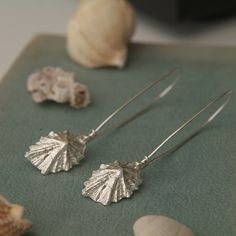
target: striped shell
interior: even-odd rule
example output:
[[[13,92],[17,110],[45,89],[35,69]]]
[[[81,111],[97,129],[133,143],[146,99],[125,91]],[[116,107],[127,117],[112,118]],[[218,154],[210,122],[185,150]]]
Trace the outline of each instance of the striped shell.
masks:
[[[85,187],[82,191],[82,195],[86,197],[90,197],[91,199],[104,205],[108,205],[113,202],[117,202],[124,198],[128,198],[132,195],[135,190],[138,190],[138,186],[142,183],[140,176],[140,170],[137,166],[136,162],[125,164],[116,161],[108,165],[102,164],[98,170],[93,171],[92,175],[89,180],[84,183]]]
[[[24,209],[22,206],[8,203],[4,197],[0,195],[0,236],[19,236],[23,234],[30,229],[32,225],[30,221],[22,218],[23,213]]]
[[[60,132],[56,133],[52,131],[45,137],[41,137],[39,142],[34,145],[30,146],[30,150],[26,153],[25,157],[35,166],[40,170],[42,174],[54,173],[62,171],[66,171],[70,170],[74,166],[79,164],[79,163],[84,157],[86,146],[85,142],[83,140],[83,136],[77,136],[72,134],[68,131]]]

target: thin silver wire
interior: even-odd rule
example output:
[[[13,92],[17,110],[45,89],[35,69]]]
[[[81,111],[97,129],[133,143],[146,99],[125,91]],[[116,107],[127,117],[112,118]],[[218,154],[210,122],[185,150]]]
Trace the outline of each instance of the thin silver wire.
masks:
[[[104,130],[105,131],[99,134],[101,136],[106,135],[106,134],[111,132],[122,127],[128,123],[132,121],[153,107],[156,103],[158,101],[170,92],[176,85],[179,79],[180,78],[177,78],[165,89],[159,94],[153,98],[153,100],[148,104],[144,106],[138,111],[134,114],[123,120],[119,123],[115,125],[108,129]]]
[[[171,70],[166,74],[164,75],[159,79],[154,81],[149,84],[144,88],[129,99],[104,120],[103,122],[98,125],[98,127],[93,130],[91,134],[89,134],[89,137],[93,137],[97,136],[100,130],[116,115],[120,112],[132,102],[145,93],[160,82],[172,76],[176,73],[178,78],[176,79],[166,88],[157,96],[155,98],[153,102],[139,111],[130,117],[126,119],[119,124],[109,129],[102,132],[102,135],[112,130],[122,126],[148,109],[153,103],[162,98],[170,92],[175,86],[179,78],[180,74],[180,68],[175,68]]]
[[[177,129],[170,135],[160,144],[148,155],[141,161],[141,163],[144,167],[148,165],[153,161],[156,160],[160,160],[164,157],[172,153],[188,141],[198,133],[216,117],[225,107],[228,103],[232,94],[232,90],[229,90],[224,93],[215,99],[213,100],[205,106],[198,112],[195,114],[185,122]],[[165,144],[178,133],[194,120],[201,114],[214,104],[220,101],[227,97],[226,101],[204,122],[187,136],[187,137],[178,144],[169,150],[166,151],[155,158],[151,159],[161,147]]]

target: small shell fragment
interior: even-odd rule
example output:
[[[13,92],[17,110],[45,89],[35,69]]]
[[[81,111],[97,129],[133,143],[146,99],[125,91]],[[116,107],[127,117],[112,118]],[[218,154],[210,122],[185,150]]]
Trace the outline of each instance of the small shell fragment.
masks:
[[[86,144],[83,140],[83,136],[72,135],[69,131],[60,132],[56,133],[52,131],[45,137],[41,137],[39,141],[34,145],[30,146],[30,150],[24,156],[35,166],[40,170],[42,174],[54,173],[62,171],[67,171],[74,166],[79,164],[79,162],[83,159],[85,154]]]
[[[108,205],[113,202],[117,202],[124,198],[128,198],[132,195],[135,190],[138,190],[138,186],[142,183],[140,176],[140,170],[137,166],[137,162],[126,163],[128,164],[122,164],[121,162],[115,161],[114,163],[108,164],[101,164],[99,170],[93,171],[92,175],[89,180],[84,183],[85,187],[82,191],[82,195],[86,197],[90,197],[91,199],[104,205]]]
[[[183,224],[178,222],[178,221],[172,219],[164,216],[152,215],[148,215],[142,217],[136,221],[133,227],[134,232],[135,236],[194,236],[192,230]]]
[[[23,219],[22,218],[24,212],[24,208],[22,206],[14,204],[10,204],[1,194],[0,196],[0,236],[18,236],[22,235],[28,231],[31,228],[32,224],[29,220]]]
[[[77,108],[82,108],[88,106],[90,102],[90,94],[87,87],[80,83],[75,81],[75,74],[56,67],[46,67],[37,71],[29,76],[27,84],[27,90],[32,93],[32,97],[35,102],[41,103],[47,100],[51,100],[60,103],[64,103],[69,102],[72,107]]]

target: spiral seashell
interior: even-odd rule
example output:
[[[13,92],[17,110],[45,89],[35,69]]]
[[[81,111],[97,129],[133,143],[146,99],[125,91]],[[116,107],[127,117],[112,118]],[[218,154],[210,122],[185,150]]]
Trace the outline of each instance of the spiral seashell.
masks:
[[[152,215],[148,215],[142,217],[136,221],[133,227],[134,233],[135,236],[194,236],[192,230],[183,224],[173,219],[164,216]]]
[[[35,166],[40,170],[42,174],[54,173],[62,171],[67,171],[73,167],[74,165],[78,165],[79,163],[84,157],[86,146],[82,136],[73,135],[68,131],[60,132],[56,133],[52,131],[45,137],[41,137],[39,142],[34,145],[30,146],[30,150],[26,153],[25,157]]]
[[[134,32],[136,19],[133,7],[125,0],[84,0],[80,2],[79,9],[69,23],[67,34],[67,46],[68,52],[72,59],[85,67],[94,68],[108,66],[123,67],[127,58],[127,46]]]
[[[92,173],[92,175],[89,180],[84,183],[85,187],[82,191],[82,195],[86,197],[90,197],[91,199],[104,205],[108,205],[113,202],[117,202],[124,198],[129,198],[142,182],[140,175],[140,170],[137,166],[137,162],[132,162],[127,164],[123,164],[117,161],[113,163],[109,164],[105,165],[105,164],[100,165],[100,168]]]
[[[8,202],[4,197],[0,195],[0,236],[19,236],[23,234],[29,230],[31,228],[32,224],[29,220],[23,219],[22,218],[24,210],[23,206],[8,203]]]

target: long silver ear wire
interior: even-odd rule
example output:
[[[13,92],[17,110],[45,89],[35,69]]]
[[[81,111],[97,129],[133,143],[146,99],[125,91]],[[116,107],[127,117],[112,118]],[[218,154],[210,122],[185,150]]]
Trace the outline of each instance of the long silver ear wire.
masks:
[[[145,156],[143,160],[125,163],[118,161],[108,164],[102,164],[99,169],[93,172],[91,177],[84,183],[85,187],[82,191],[82,195],[86,197],[90,197],[91,199],[104,205],[108,205],[113,202],[117,202],[124,198],[130,198],[135,190],[138,190],[139,186],[142,182],[140,175],[141,170],[150,165],[154,160],[159,161],[163,158],[171,154],[197,134],[206,126],[222,111],[229,101],[232,91],[227,91],[209,103],[205,106],[198,112],[191,117],[172,133],[162,142],[148,155]],[[223,101],[221,100],[225,101],[209,116],[206,121],[202,123],[196,128],[186,137],[179,143],[170,149],[156,156],[155,155],[166,143],[174,137],[182,130],[193,121],[197,118],[205,111],[211,107],[218,102]]]
[[[72,134],[68,131],[58,132],[51,131],[46,137],[41,137],[39,141],[35,144],[30,146],[28,152],[26,152],[25,157],[36,167],[40,170],[42,174],[54,173],[62,171],[66,171],[70,170],[73,166],[78,165],[81,160],[85,157],[85,152],[87,143],[91,141],[97,137],[109,132],[114,129],[123,125],[129,121],[145,111],[155,102],[162,98],[170,92],[175,86],[178,80],[179,72],[180,68],[175,68],[164,75],[159,79],[152,82],[128,100],[117,109],[87,135],[76,135]],[[108,124],[110,120],[125,108],[131,103],[139,97],[143,95],[152,88],[158,84],[162,81],[169,78],[171,79],[171,84],[161,92],[150,104],[139,111],[124,121],[120,124],[108,129],[103,128]]]

